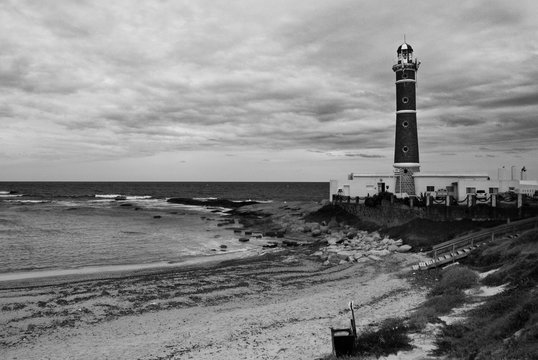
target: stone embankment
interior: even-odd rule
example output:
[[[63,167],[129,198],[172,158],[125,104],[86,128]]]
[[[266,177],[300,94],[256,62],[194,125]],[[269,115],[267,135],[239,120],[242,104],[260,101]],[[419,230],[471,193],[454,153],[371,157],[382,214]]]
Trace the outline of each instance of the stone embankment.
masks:
[[[370,232],[358,229],[344,221],[338,221],[334,216],[330,221],[312,222],[304,221],[305,215],[319,209],[324,204],[313,204],[296,203],[278,206],[274,204],[261,204],[242,207],[236,210],[236,214],[247,215],[257,220],[247,221],[243,218],[244,225],[251,229],[262,231],[265,237],[273,233],[277,233],[283,238],[278,244],[282,246],[296,246],[312,244],[321,244],[320,248],[314,254],[328,266],[354,262],[380,261],[386,256],[396,252],[403,253],[411,250],[411,245],[403,244],[402,239],[395,240],[388,237],[383,237],[376,231]],[[273,240],[270,244],[277,244]]]
[[[392,253],[397,252],[401,253],[408,252],[412,246],[403,243],[401,239],[396,240],[381,236],[377,231],[371,232],[357,230],[351,227],[345,227],[343,231],[332,232],[326,235],[327,246],[321,248],[313,254],[319,257],[324,263],[324,265],[336,265],[354,262],[379,261],[384,257]]]

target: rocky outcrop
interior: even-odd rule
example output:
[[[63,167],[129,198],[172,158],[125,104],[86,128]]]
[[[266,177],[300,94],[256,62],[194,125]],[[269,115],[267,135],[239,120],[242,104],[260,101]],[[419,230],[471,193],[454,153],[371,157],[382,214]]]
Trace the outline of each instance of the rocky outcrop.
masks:
[[[401,239],[396,240],[381,236],[378,232],[371,232],[363,231],[348,227],[344,227],[343,229],[326,235],[327,246],[321,248],[312,255],[319,258],[328,266],[355,262],[372,261],[380,261],[385,257],[396,252],[406,252],[411,249],[411,245],[403,245]]]

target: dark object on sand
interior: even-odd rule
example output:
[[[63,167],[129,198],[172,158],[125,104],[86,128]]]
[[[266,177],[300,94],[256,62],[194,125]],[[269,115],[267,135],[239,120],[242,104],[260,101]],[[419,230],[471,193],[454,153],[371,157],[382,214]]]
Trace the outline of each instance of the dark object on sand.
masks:
[[[158,215],[154,215],[156,216],[152,216],[154,217],[152,218],[159,219],[163,216]]]
[[[356,329],[354,312],[353,307],[353,302],[350,302],[349,305],[351,312],[352,317],[350,320],[351,325],[350,328],[345,328],[335,329],[331,327],[332,346],[334,355],[337,357],[347,355],[351,355],[354,353],[356,340],[357,336]]]
[[[251,239],[247,237],[242,237],[238,239],[240,240],[238,241],[243,242],[247,242]]]

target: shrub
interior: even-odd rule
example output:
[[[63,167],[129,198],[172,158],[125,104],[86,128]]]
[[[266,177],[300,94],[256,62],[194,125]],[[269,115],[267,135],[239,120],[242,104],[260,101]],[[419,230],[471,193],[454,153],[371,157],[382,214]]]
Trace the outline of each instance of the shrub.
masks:
[[[471,270],[464,267],[454,266],[449,268],[442,272],[442,276],[440,282],[431,290],[431,295],[438,295],[446,293],[454,292],[454,290],[458,290],[467,289],[472,287],[478,284],[479,277],[475,272]]]
[[[422,307],[413,312],[410,316],[408,320],[408,324],[409,330],[414,331],[419,331],[423,329],[426,325],[426,324],[434,322],[438,314],[435,308],[431,307],[422,306]]]
[[[424,303],[423,307],[433,309],[437,314],[442,315],[447,314],[454,308],[464,304],[465,300],[465,295],[462,290],[453,290],[450,292],[446,292],[442,294],[431,297]]]
[[[409,337],[407,335],[407,327],[402,319],[387,319],[382,323],[377,331],[367,331],[359,336],[356,343],[356,350],[357,354],[364,355],[386,356],[392,353],[396,353],[400,350],[407,350],[412,348]]]

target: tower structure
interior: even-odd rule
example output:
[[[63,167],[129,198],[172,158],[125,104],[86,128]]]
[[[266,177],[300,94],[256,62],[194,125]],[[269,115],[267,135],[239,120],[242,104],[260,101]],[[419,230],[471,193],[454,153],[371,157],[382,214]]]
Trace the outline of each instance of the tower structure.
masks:
[[[406,193],[411,196],[416,195],[413,174],[420,171],[417,127],[416,110],[416,85],[417,73],[420,63],[413,55],[413,48],[404,41],[404,43],[397,48],[397,63],[393,65],[392,69],[396,75],[396,119],[394,161],[394,170],[396,177],[395,187],[394,191],[401,194]]]

